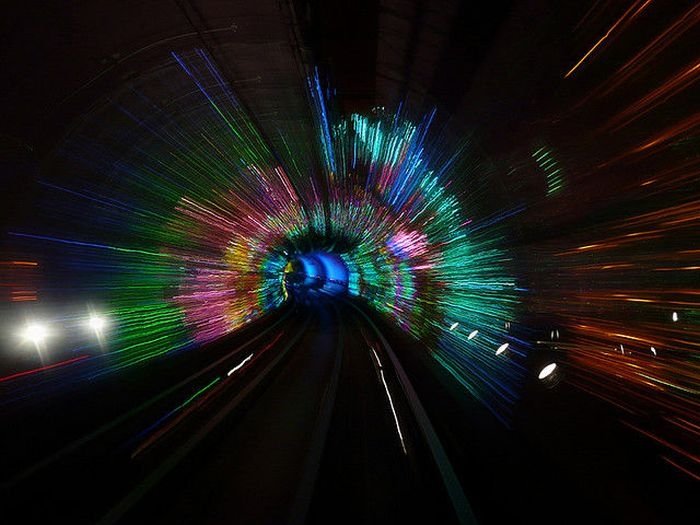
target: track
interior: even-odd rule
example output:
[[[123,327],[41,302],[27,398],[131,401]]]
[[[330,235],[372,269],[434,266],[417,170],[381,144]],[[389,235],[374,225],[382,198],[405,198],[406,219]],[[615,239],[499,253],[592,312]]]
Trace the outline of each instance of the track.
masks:
[[[68,440],[73,427],[57,428],[57,438],[66,441],[51,453],[22,465],[5,481],[5,488],[25,514],[25,522],[37,522],[59,515],[76,523],[222,523],[234,520],[238,523],[396,523],[418,519],[441,523],[473,522],[465,501],[455,505],[449,478],[445,477],[414,406],[387,342],[368,317],[350,304],[321,299],[310,306],[280,316],[212,348],[195,352],[160,378],[149,392],[135,393],[99,427]],[[82,394],[105,406],[116,401],[108,383]],[[56,411],[74,409],[70,421],[80,416],[79,393],[65,394],[74,403],[57,402]],[[36,489],[50,493],[45,505],[28,506]],[[75,500],[76,489],[81,493],[80,505]]]
[[[457,522],[457,517],[451,506],[445,486],[403,390],[382,337],[368,321],[351,306],[345,305],[342,311],[350,333],[343,357],[340,386],[311,513],[310,523],[381,523],[418,522],[449,523]]]

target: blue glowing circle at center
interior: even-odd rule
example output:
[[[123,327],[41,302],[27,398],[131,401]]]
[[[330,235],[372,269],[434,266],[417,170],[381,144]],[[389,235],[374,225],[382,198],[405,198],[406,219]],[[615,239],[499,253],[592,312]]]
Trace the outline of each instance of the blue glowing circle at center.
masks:
[[[347,292],[349,273],[347,266],[341,257],[334,253],[318,251],[308,253],[297,254],[292,261],[292,269],[286,276],[286,280],[294,295],[306,297],[309,293],[318,294],[340,295]]]

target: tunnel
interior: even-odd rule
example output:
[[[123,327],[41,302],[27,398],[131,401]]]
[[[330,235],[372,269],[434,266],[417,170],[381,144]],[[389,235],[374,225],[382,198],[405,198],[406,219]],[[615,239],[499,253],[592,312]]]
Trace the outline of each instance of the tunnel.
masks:
[[[686,523],[699,513],[700,449],[700,263],[700,70],[697,47],[700,7],[695,1],[417,0],[194,0],[9,2],[3,6],[0,150],[0,522],[10,524],[319,524]]]

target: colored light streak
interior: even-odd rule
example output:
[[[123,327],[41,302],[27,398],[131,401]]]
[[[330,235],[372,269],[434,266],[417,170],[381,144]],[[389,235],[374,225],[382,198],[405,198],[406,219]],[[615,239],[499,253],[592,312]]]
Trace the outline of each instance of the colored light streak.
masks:
[[[20,372],[6,376],[0,378],[0,383],[27,376],[51,370],[81,361],[91,356],[84,355],[59,362],[33,369]]]
[[[539,167],[545,174],[547,185],[547,194],[548,196],[558,192],[564,187],[564,177],[562,172],[562,168],[554,158],[552,152],[545,147],[541,147],[532,153],[532,157],[536,162]]]
[[[700,18],[700,5],[678,6],[645,0],[634,0],[604,23],[607,14],[616,11],[610,4],[597,3],[577,28],[597,34],[583,55],[575,58],[564,78],[591,73],[586,80],[593,81],[563,120],[577,121],[593,115],[588,137],[580,142],[597,164],[575,183],[580,198],[593,197],[584,211],[615,214],[578,227],[569,236],[536,247],[534,261],[558,260],[544,266],[536,306],[538,311],[555,316],[570,330],[568,340],[557,349],[568,356],[567,382],[606,402],[634,418],[662,413],[675,423],[652,428],[632,427],[682,456],[672,464],[685,474],[698,470],[690,452],[677,444],[697,440],[698,410],[694,399],[700,377],[696,365],[699,334],[695,314],[698,306],[697,267],[698,196],[696,183],[699,173],[695,137],[699,121],[697,104],[690,94],[696,88],[700,73],[697,55],[686,55],[675,61],[678,47],[691,46]],[[556,284],[544,284],[548,272],[556,273]],[[571,187],[571,170],[567,169],[567,186]],[[663,12],[674,14],[666,17],[653,18]],[[588,165],[579,157],[579,167]],[[596,181],[587,187],[583,180]],[[691,424],[675,424],[681,420]]]
[[[595,51],[599,47],[617,30],[619,26],[623,26],[627,24],[645,9],[650,4],[652,0],[636,0],[625,12],[607,31],[581,58],[564,76],[564,78],[570,77]]]
[[[461,199],[455,181],[479,179],[478,166],[465,140],[444,137],[433,125],[435,111],[415,119],[401,113],[339,116],[330,106],[317,74],[307,79],[313,119],[305,124],[306,133],[294,126],[281,129],[275,149],[203,50],[174,55],[167,67],[168,82],[164,85],[172,104],[163,106],[150,98],[149,77],[139,78],[128,92],[115,93],[102,112],[88,115],[59,149],[64,161],[81,165],[73,182],[41,181],[49,200],[44,210],[62,227],[12,232],[14,241],[40,248],[53,268],[64,268],[65,288],[94,297],[109,306],[109,319],[118,320],[118,328],[109,332],[109,360],[92,377],[119,371],[223,337],[294,298],[285,281],[291,262],[300,258],[319,268],[306,271],[333,281],[350,295],[358,296],[413,337],[431,341],[430,355],[502,420],[506,420],[527,374],[518,358],[497,360],[492,347],[505,336],[504,319],[514,319],[519,297],[511,256],[504,250],[505,221],[526,209],[521,203],[480,219]],[[111,323],[94,320],[87,323],[99,337]],[[119,184],[102,184],[102,178],[118,174]],[[479,334],[460,331],[460,326],[479,326]],[[95,140],[94,127],[103,130]]]
[[[139,434],[139,437],[150,434],[156,429],[159,429],[153,433],[136,448],[131,456],[133,458],[140,454],[149,447],[170,431],[181,421],[187,416],[193,407],[193,403],[221,381],[221,377],[216,377],[191,395],[180,404],[168,412]],[[167,425],[161,427],[167,420]],[[174,419],[170,418],[177,415]]]

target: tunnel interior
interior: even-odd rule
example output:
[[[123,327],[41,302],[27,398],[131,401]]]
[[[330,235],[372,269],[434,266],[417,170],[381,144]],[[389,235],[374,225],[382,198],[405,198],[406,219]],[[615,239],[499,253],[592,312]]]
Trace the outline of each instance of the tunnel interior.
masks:
[[[252,523],[598,523],[681,523],[700,512],[696,495],[700,474],[700,265],[700,66],[697,55],[700,2],[637,0],[490,0],[226,0],[65,0],[59,4],[11,0],[3,7],[0,104],[0,424],[0,499],[27,523]]]

